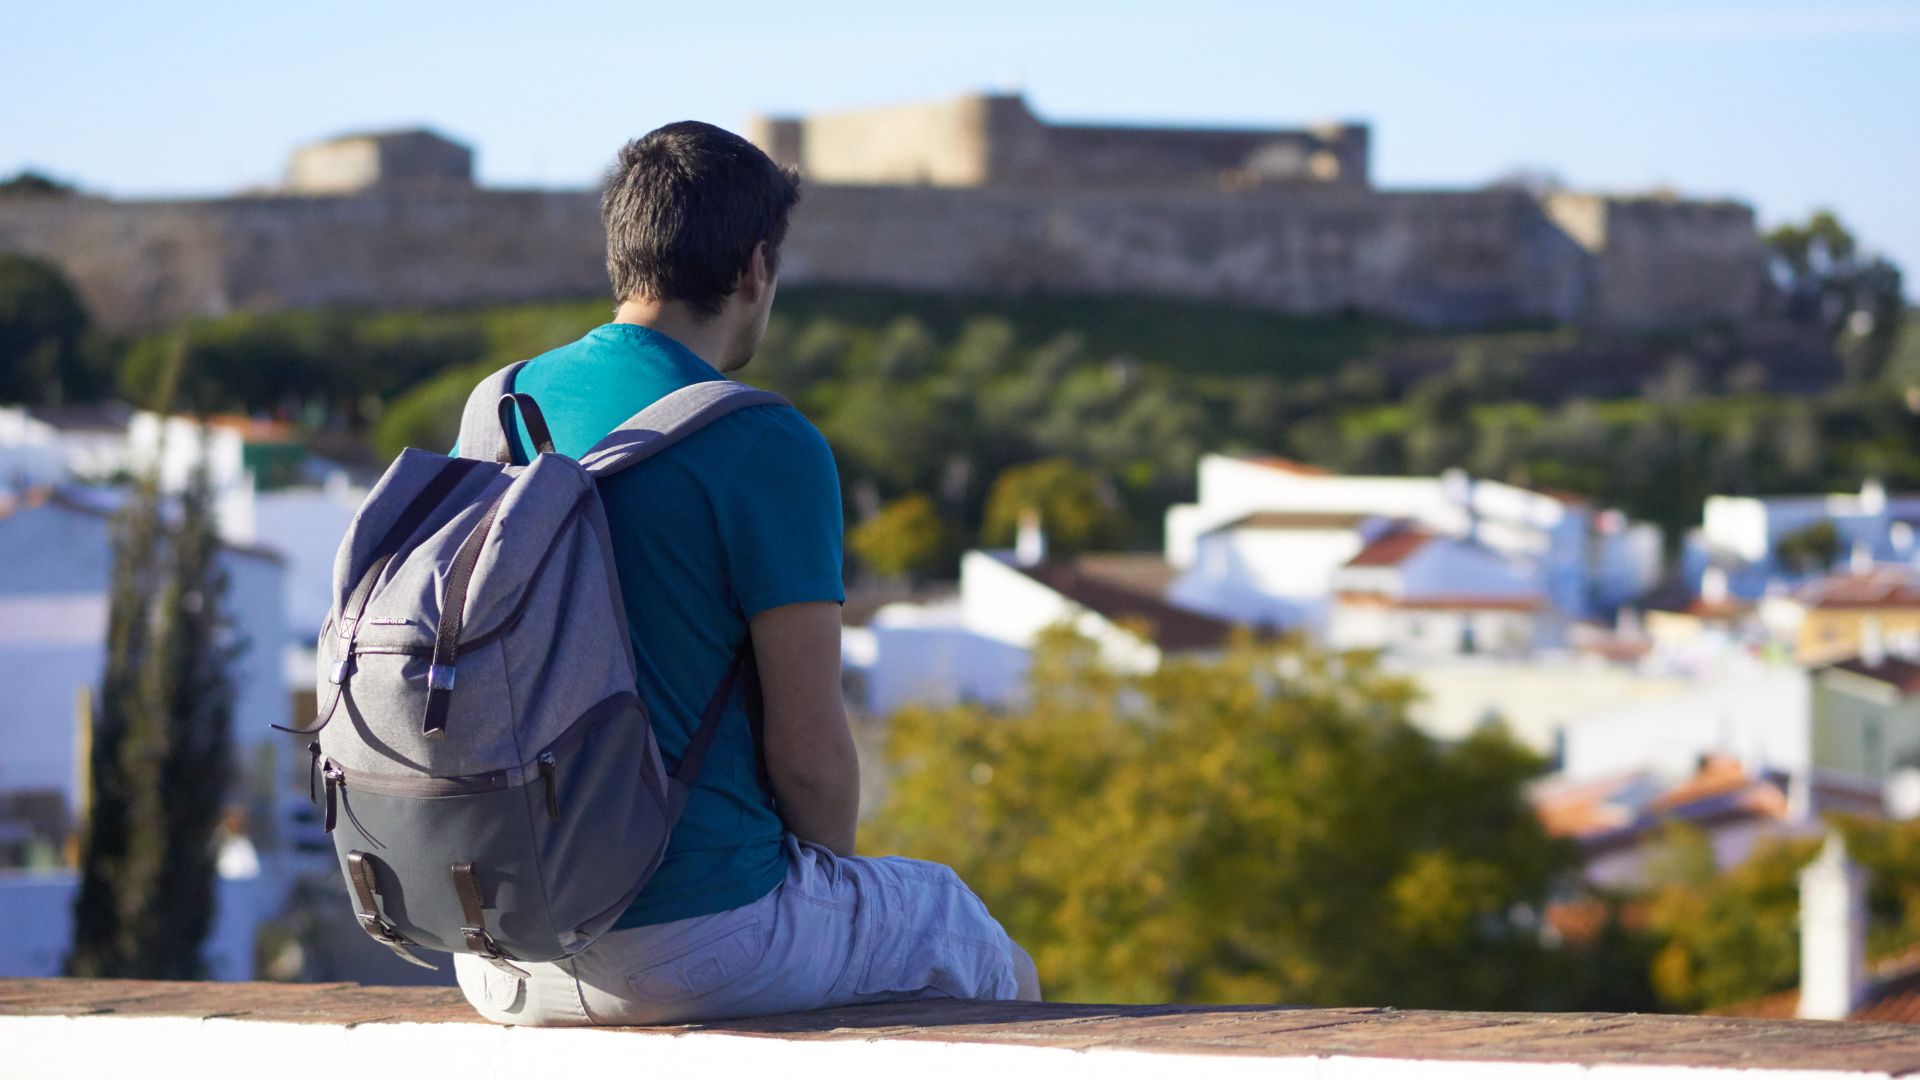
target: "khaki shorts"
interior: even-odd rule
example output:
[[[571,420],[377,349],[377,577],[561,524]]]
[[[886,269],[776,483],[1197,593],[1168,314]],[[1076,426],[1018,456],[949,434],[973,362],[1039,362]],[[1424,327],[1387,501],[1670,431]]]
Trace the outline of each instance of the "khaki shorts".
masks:
[[[786,842],[787,876],[768,896],[735,910],[663,924],[610,932],[569,961],[521,964],[531,975],[522,981],[473,956],[456,954],[455,967],[463,993],[480,1014],[495,1022],[526,1025],[656,1025],[791,1012],[855,1004],[940,997],[1039,1000],[1039,989],[1031,960],[951,869],[938,864],[896,857],[845,859],[789,835]]]

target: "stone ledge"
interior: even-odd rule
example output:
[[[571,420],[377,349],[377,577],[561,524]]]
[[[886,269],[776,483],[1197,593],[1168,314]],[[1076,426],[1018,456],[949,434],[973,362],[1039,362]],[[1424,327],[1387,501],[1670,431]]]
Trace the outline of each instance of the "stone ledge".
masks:
[[[1920,1026],[1608,1014],[1519,1014],[1234,1006],[1116,1006],[945,1001],[866,1007],[670,1028],[532,1029],[499,1027],[478,1019],[454,990],[364,986],[0,979],[0,1074],[16,1080],[189,1076],[199,1080],[245,1077],[424,1080],[458,1071],[465,1076],[611,1077],[689,1068],[713,1077],[958,1077],[1240,1077],[1363,1080],[1386,1077],[1647,1080],[1736,1075],[1823,1079],[1920,1075]]]

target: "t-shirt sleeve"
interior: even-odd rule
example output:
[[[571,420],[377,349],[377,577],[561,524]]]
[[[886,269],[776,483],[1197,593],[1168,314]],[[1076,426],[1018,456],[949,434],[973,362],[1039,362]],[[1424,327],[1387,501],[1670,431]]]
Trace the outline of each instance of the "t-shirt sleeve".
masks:
[[[816,601],[844,602],[842,533],[843,513],[837,468],[827,442],[812,425],[795,415],[774,418],[742,456],[729,477],[716,513],[732,590],[744,615],[750,619],[763,611],[788,604]]]

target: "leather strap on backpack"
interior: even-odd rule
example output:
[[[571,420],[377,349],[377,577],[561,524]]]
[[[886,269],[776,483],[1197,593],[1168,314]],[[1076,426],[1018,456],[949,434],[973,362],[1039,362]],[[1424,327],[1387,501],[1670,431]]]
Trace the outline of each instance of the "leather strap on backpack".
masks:
[[[437,966],[426,961],[412,951],[414,944],[399,933],[397,929],[380,915],[377,903],[380,891],[373,863],[365,852],[351,851],[347,856],[348,876],[354,897],[357,920],[362,928],[376,941],[388,948],[405,961],[430,970],[438,970]]]
[[[464,924],[461,930],[464,942],[470,952],[517,979],[526,979],[530,973],[511,962],[485,928],[484,895],[480,880],[471,862],[451,866],[451,876],[462,910]]]
[[[676,824],[701,771],[726,709],[736,690],[749,681],[754,685],[748,690],[750,703],[758,697],[758,675],[750,631],[737,648],[718,687],[704,709],[699,723],[670,778],[668,816],[669,829]],[[756,723],[754,733],[756,745],[760,742],[760,732]]]

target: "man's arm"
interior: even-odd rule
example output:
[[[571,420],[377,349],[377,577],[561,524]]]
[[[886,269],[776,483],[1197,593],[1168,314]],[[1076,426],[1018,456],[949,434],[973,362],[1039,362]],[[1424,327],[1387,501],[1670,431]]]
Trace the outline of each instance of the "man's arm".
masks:
[[[841,605],[831,602],[801,602],[770,608],[751,618],[750,625],[764,702],[764,756],[781,816],[794,835],[847,857],[853,854],[859,798],[859,764],[841,693]]]

